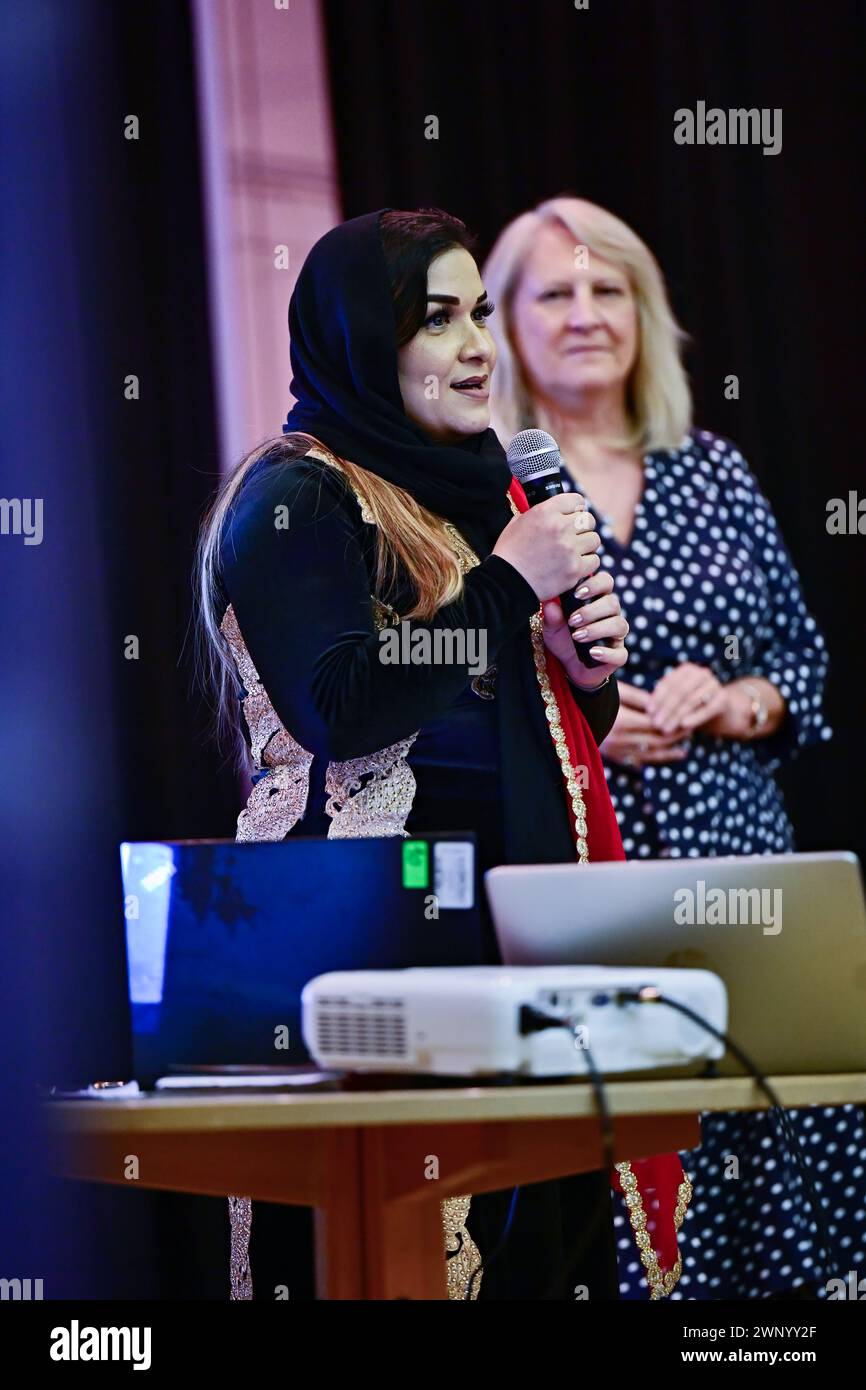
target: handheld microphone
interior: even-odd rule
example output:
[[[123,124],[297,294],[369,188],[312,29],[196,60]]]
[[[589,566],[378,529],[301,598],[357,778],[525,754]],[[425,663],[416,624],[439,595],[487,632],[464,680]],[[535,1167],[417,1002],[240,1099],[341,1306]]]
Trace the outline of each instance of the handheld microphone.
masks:
[[[513,436],[507,450],[507,463],[514,478],[521,484],[530,507],[564,492],[561,475],[561,459],[558,445],[549,433],[536,429],[526,429]],[[578,600],[571,590],[559,596],[566,619],[589,600]],[[581,644],[574,643],[578,657],[587,668],[601,665]],[[592,645],[603,646],[608,644],[602,640]]]

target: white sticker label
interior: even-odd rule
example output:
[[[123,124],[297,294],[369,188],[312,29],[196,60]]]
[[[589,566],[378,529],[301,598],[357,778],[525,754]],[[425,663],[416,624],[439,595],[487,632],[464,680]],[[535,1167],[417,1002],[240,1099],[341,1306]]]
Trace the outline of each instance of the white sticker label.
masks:
[[[436,841],[433,847],[434,892],[440,908],[453,909],[467,909],[474,906],[474,845],[470,842],[448,841]]]

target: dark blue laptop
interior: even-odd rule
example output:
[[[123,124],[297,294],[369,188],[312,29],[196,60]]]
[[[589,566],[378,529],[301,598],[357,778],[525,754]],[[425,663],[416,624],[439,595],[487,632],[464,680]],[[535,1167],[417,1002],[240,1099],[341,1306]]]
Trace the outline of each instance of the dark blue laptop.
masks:
[[[126,843],[120,846],[125,906],[127,954],[136,1080],[149,1089],[157,1077],[218,1067],[286,1068],[310,1062],[300,1030],[300,996],[305,983],[322,972],[341,969],[478,964],[482,959],[478,877],[473,836],[461,834],[347,840],[292,838],[278,842],[193,841]]]

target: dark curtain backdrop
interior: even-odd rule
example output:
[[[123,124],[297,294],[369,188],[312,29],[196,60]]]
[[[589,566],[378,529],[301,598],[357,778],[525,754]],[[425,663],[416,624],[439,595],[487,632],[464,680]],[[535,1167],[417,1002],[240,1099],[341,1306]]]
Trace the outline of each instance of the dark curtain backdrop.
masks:
[[[10,1000],[0,1012],[4,1139],[0,1153],[4,1277],[44,1277],[46,1296],[185,1296],[197,1244],[214,1242],[201,1265],[215,1271],[221,1296],[228,1286],[222,1226],[198,1228],[190,1215],[194,1202],[132,1190],[45,1183],[38,1175],[45,1150],[32,1127],[33,1084],[130,1076],[118,843],[124,839],[233,835],[235,784],[204,742],[202,711],[190,697],[190,671],[184,648],[190,609],[190,564],[197,519],[217,474],[191,31],[186,3],[31,0],[1,7],[0,38],[4,246],[2,311],[3,497],[42,498],[45,534],[39,546],[10,535],[1,537],[3,694],[0,838],[5,869],[2,908],[3,983]],[[141,400],[124,400],[124,377],[139,376]],[[139,116],[140,140],[124,140],[124,119]],[[128,636],[140,639],[138,660],[124,659]]]
[[[789,768],[783,776],[801,848],[865,848],[863,787],[866,780],[861,617],[866,588],[865,537],[826,534],[827,499],[866,489],[862,449],[863,367],[866,107],[862,71],[866,6],[859,0],[792,4],[787,0],[592,0],[584,12],[567,0],[363,0],[324,0],[331,90],[345,217],[378,207],[438,205],[460,216],[480,235],[485,254],[505,222],[545,198],[567,191],[600,203],[627,220],[652,247],[666,274],[676,314],[693,339],[687,362],[696,398],[696,423],[735,440],[768,493],[832,653],[828,706],[836,738]],[[753,147],[675,145],[674,111],[701,101],[709,106],[782,108],[783,144],[775,157]],[[724,399],[724,378],[739,377],[740,399]],[[439,140],[424,138],[429,115],[439,117]]]

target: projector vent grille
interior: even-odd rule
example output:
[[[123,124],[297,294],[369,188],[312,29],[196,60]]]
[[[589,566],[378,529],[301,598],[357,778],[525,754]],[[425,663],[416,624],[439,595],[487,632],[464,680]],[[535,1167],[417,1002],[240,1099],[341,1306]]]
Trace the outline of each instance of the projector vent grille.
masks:
[[[317,1046],[321,1052],[329,1054],[395,1058],[404,1058],[408,1055],[407,1033],[404,1001],[397,999],[376,999],[363,1002],[322,998],[317,1011]]]

